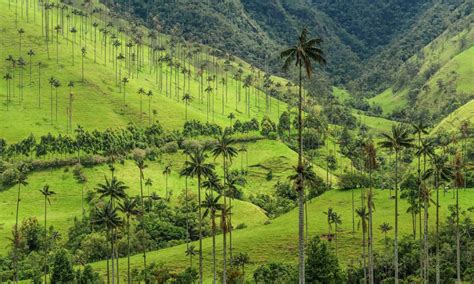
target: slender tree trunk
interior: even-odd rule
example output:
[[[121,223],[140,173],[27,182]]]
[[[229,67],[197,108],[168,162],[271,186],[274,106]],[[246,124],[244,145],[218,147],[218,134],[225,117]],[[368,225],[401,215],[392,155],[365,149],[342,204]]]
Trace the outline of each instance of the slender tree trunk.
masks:
[[[394,257],[395,277],[395,284],[399,284],[399,275],[398,254],[398,150],[395,150],[395,224],[394,228],[395,232],[394,243]]]
[[[202,245],[202,209],[200,205],[201,205],[201,177],[202,176],[198,175],[198,201],[199,207],[198,205],[199,217],[199,283],[202,284],[203,282],[203,264]]]
[[[439,193],[439,175],[437,172],[435,176],[436,197],[436,230],[435,234],[436,250],[436,283],[439,284],[440,282],[440,258],[439,251],[440,247],[439,240]]]
[[[299,258],[298,256],[299,268],[299,284],[305,284],[305,256],[304,252],[305,248],[304,237],[304,214],[303,177],[302,173],[303,169],[303,148],[302,127],[303,129],[302,120],[302,67],[300,64],[299,69],[299,98],[298,121],[298,181],[297,185],[298,199],[298,250]]]
[[[373,213],[372,208],[373,198],[372,177],[372,169],[370,169],[369,174],[369,193],[367,201],[368,205],[369,217],[368,240],[368,244],[369,260],[368,258],[369,266],[369,284],[374,284],[374,274],[373,253]]]
[[[460,257],[461,259],[460,242],[459,222],[459,187],[457,187],[456,190],[456,264],[457,270],[456,268],[457,274],[457,282],[461,284],[461,262]]]

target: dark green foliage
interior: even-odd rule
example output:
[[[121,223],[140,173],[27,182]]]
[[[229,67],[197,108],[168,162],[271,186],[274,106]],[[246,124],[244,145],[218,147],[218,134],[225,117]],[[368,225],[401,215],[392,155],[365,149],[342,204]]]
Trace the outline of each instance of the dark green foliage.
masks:
[[[55,253],[53,259],[53,265],[51,275],[51,283],[68,283],[74,281],[74,271],[72,266],[72,262],[71,262],[69,253],[64,249],[58,249]]]
[[[340,189],[347,190],[357,188],[369,187],[369,180],[367,176],[361,173],[353,172],[354,173],[349,172],[342,174],[339,178],[339,184]]]
[[[271,263],[259,266],[253,273],[253,278],[255,283],[266,284],[274,284],[293,283],[297,283],[298,279],[297,270],[293,266],[285,264],[279,263]]]
[[[79,269],[76,273],[76,279],[78,284],[86,284],[99,283],[100,279],[100,277],[98,273],[94,271],[92,267],[90,265],[86,265],[83,270]]]
[[[306,265],[307,269],[306,274],[306,281],[309,283],[340,283],[343,279],[343,274],[341,269],[339,265],[337,257],[332,253],[326,242],[322,242],[317,236],[308,242],[307,248],[307,252]]]

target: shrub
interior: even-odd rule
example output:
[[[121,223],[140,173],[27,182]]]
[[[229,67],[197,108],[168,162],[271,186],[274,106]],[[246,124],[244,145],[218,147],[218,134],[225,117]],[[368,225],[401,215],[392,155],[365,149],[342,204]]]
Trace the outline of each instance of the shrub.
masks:
[[[74,280],[74,273],[72,264],[67,250],[63,249],[60,249],[55,252],[53,259],[53,266],[51,276],[51,283],[68,283]]]
[[[177,152],[179,148],[177,142],[169,142],[165,144],[161,149],[164,153],[175,153]]]

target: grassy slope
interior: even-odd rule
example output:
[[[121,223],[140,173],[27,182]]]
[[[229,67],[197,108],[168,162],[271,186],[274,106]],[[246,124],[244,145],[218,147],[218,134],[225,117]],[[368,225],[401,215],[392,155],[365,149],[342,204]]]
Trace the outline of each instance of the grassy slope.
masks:
[[[471,101],[459,108],[441,121],[432,131],[432,133],[447,131],[458,131],[461,124],[464,120],[470,121],[471,124],[474,123],[474,100]]]
[[[1,136],[12,142],[31,134],[42,135],[48,132],[64,132],[66,127],[66,112],[68,91],[67,83],[74,80],[73,125],[79,124],[84,127],[101,129],[126,125],[130,121],[139,124],[148,122],[148,103],[145,97],[143,108],[143,122],[140,121],[140,101],[136,91],[141,87],[154,91],[151,109],[157,111],[156,119],[160,120],[166,129],[182,128],[185,117],[185,107],[180,98],[178,103],[175,97],[166,97],[155,83],[155,76],[148,73],[148,68],[137,78],[130,79],[130,83],[126,87],[126,107],[122,102],[122,95],[119,86],[115,84],[115,76],[111,61],[104,65],[103,54],[99,43],[97,47],[97,64],[94,64],[94,46],[89,37],[85,45],[88,51],[85,61],[85,82],[81,83],[81,62],[79,32],[77,36],[75,50],[75,66],[72,66],[72,49],[71,34],[68,40],[59,37],[60,62],[56,65],[56,41],[50,44],[51,59],[47,59],[44,39],[41,35],[40,17],[38,12],[36,22],[33,21],[33,14],[30,9],[30,23],[26,23],[26,19],[20,20],[16,28],[14,9],[8,10],[8,1],[2,0],[0,4],[0,16],[2,20],[0,28],[0,37],[7,40],[0,41],[0,58],[4,59],[11,54],[15,58],[22,56],[28,64],[25,67],[24,100],[22,104],[18,104],[18,73],[15,79],[15,96],[8,112],[6,109],[6,80],[0,80],[0,120],[4,122],[0,126]],[[222,85],[219,86],[219,93],[215,101],[215,122],[222,125],[228,125],[227,115],[232,111],[240,120],[247,120],[252,116],[260,120],[264,114],[264,94],[259,91],[260,109],[254,105],[254,96],[251,97],[251,115],[244,114],[244,104],[243,99],[238,105],[238,110],[235,110],[235,95],[238,83],[229,76],[228,97],[223,116],[221,112],[221,97]],[[48,79],[52,76],[58,78],[62,85],[58,90],[59,99],[58,110],[58,121],[51,124],[50,120]],[[189,119],[206,120],[206,103],[198,103],[198,82],[194,77],[191,81],[191,94],[194,98],[189,107]],[[43,64],[41,79],[41,95],[42,107],[38,110],[38,69],[37,65],[40,60]],[[286,110],[286,104],[271,98],[273,110],[269,115],[273,121],[277,120],[277,105]],[[33,58],[32,82],[30,85],[29,68],[29,59],[26,52],[31,48],[37,53]],[[22,53],[19,52],[18,28],[23,28],[25,32],[22,42]],[[1,77],[8,72],[9,63],[5,61],[0,66]],[[244,76],[250,72],[244,65]],[[183,77],[180,73],[180,82],[183,83]],[[184,94],[181,89],[180,97]],[[220,59],[219,64],[224,64]]]
[[[393,89],[387,89],[382,93],[374,97],[369,99],[369,103],[374,103],[380,105],[383,110],[384,114],[390,114],[394,110],[398,108],[400,108],[406,105],[406,99],[404,98],[404,94],[394,94],[392,90]]]
[[[253,263],[246,270],[251,271],[258,265],[272,261],[279,261],[291,263],[296,263],[297,251],[297,210],[294,210],[274,220],[271,224],[235,231],[233,237],[236,252],[248,252]],[[321,235],[327,232],[326,216],[322,213],[330,207],[342,215],[343,222],[338,237],[338,252],[341,263],[345,265],[358,260],[361,251],[359,247],[361,240],[361,233],[357,228],[357,218],[356,222],[356,233],[352,235],[351,198],[351,191],[342,191],[332,190],[313,200],[308,204],[310,236]],[[388,199],[388,191],[378,191],[375,198],[374,233],[375,245],[378,251],[383,250],[383,236],[377,228],[382,222],[388,222],[393,225],[393,199]],[[160,263],[165,263],[176,270],[185,268],[188,264],[184,253],[186,245],[182,245],[149,253],[148,260]],[[400,233],[403,235],[411,232],[411,220],[409,214],[405,213],[407,205],[403,200],[400,204]],[[204,242],[204,250],[205,272],[207,276],[206,284],[210,281],[211,273],[211,240],[207,238]],[[462,208],[467,209],[474,201],[474,192],[470,190],[462,190],[460,194],[460,203]],[[447,205],[455,203],[450,192],[444,196],[440,193],[441,207],[440,214],[443,221],[447,214]],[[134,267],[139,267],[143,261],[139,254],[132,258]],[[93,266],[105,273],[105,262],[99,262]],[[359,192],[355,190],[356,202],[356,208],[360,204],[358,200]],[[126,259],[121,259],[121,268],[126,267]],[[434,218],[430,218],[430,226],[434,228]],[[216,250],[221,253],[220,245]],[[434,216],[434,212],[430,212],[430,216]],[[218,243],[221,243],[221,238],[218,238]],[[389,235],[393,236],[393,230]],[[435,210],[432,206],[430,210]]]

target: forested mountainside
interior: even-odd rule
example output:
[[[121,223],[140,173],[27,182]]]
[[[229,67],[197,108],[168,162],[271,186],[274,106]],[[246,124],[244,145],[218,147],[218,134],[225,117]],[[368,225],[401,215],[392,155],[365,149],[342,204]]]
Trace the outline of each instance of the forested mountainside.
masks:
[[[471,0],[431,1],[427,0],[351,1],[328,1],[279,0],[263,1],[244,0],[234,1],[161,1],[121,0],[117,9],[122,12],[126,11],[141,19],[148,25],[192,40],[201,42],[241,57],[261,67],[267,67],[279,72],[278,52],[281,46],[288,45],[295,37],[298,30],[303,26],[308,26],[314,34],[324,39],[325,43],[323,47],[327,54],[328,62],[326,70],[334,83],[347,86],[354,93],[360,93],[367,96],[378,94],[390,86],[395,80],[399,67],[448,28],[452,28],[458,20],[472,13],[473,4]],[[108,4],[112,3],[107,0],[103,0]]]

